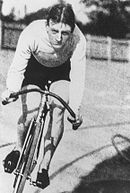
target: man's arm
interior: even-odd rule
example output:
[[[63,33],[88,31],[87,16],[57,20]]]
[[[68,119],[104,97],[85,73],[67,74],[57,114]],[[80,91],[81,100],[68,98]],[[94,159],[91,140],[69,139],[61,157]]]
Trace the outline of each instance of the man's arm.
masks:
[[[75,50],[71,59],[71,70],[70,77],[71,81],[70,86],[70,105],[77,115],[80,108],[82,100],[85,87],[85,82],[86,64],[86,40],[84,36],[80,30],[80,40],[77,45]]]
[[[26,69],[26,67],[28,63],[28,61],[31,55],[30,44],[30,39],[28,34],[25,29],[21,34],[19,38],[15,54],[13,60],[13,61],[9,69],[7,76],[6,85],[8,90],[15,92],[19,91],[21,88],[22,83],[24,78],[24,73]]]

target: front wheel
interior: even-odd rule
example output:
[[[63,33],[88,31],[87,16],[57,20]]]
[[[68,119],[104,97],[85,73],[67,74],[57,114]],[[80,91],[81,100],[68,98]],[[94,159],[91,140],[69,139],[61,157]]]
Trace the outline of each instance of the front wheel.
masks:
[[[16,178],[17,178],[14,189],[13,193],[22,193],[25,185],[25,183],[29,176],[32,171],[33,160],[37,145],[41,130],[41,124],[36,124],[38,125],[35,125],[33,129],[34,131],[34,132],[31,139],[33,139],[30,142],[28,147],[26,148],[29,150],[25,155],[25,161],[23,167],[21,167],[21,171],[23,172],[18,173],[18,176],[16,171]]]
[[[14,190],[13,188],[13,193],[22,193],[25,185],[26,180],[28,177],[30,171],[30,167],[32,163],[33,157],[33,153],[31,156],[30,153],[31,149],[34,139],[34,130],[35,132],[34,120],[32,120],[32,121],[29,128],[24,144],[22,152],[19,160],[18,163],[17,167],[15,171],[15,175],[16,175],[13,186]]]
[[[25,174],[19,175],[20,174],[16,175],[16,179],[14,180],[16,180],[14,188],[13,193],[22,193],[24,188],[27,177],[28,176],[23,175]]]
[[[30,167],[32,163],[33,157],[33,155],[30,156],[30,152],[32,143],[32,139],[31,138],[28,144],[27,150],[28,148],[28,150],[25,155],[24,154],[21,160],[21,162],[19,166],[20,169],[16,169],[15,175],[16,175],[14,182],[13,188],[14,187],[13,193],[22,193],[27,179],[29,175],[30,171]],[[30,159],[31,156],[31,161],[29,158],[28,160],[28,155]]]

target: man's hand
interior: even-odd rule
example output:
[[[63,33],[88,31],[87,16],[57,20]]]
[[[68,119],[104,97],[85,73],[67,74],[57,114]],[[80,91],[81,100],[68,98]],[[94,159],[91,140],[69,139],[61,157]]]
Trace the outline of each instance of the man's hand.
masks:
[[[2,104],[6,104],[17,100],[19,98],[17,97],[14,98],[10,97],[13,92],[12,92],[7,89],[7,90],[4,91],[1,96],[2,100]]]
[[[83,121],[82,116],[78,114],[77,116],[76,114],[76,118],[73,118],[71,115],[67,117],[68,121],[72,124],[72,128],[73,130],[77,130],[79,128]]]

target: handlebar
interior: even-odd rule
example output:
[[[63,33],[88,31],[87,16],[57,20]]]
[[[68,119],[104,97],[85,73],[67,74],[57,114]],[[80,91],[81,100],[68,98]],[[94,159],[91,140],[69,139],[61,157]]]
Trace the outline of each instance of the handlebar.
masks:
[[[12,93],[10,96],[10,98],[14,98],[14,99],[18,98],[19,95],[28,94],[26,93],[34,92],[38,92],[47,96],[47,95],[50,96],[54,97],[55,98],[59,101],[61,102],[61,103],[67,110],[74,119],[76,119],[76,115],[75,114],[68,104],[59,96],[58,95],[47,90],[44,90],[36,88],[32,88],[32,89],[21,90],[17,92]],[[9,102],[10,104],[9,100],[3,100],[2,103],[4,105],[8,104]]]

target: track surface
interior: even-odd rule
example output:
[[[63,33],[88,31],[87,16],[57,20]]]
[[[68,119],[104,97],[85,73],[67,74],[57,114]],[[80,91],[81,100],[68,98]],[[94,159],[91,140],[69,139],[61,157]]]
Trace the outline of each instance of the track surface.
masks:
[[[80,129],[76,131],[73,131],[70,124],[66,121],[65,133],[53,159],[50,170],[50,176],[51,184],[47,189],[43,190],[26,185],[24,193],[67,193],[67,192],[82,193],[91,192],[87,184],[91,187],[91,182],[102,180],[111,180],[111,185],[113,180],[117,180],[116,188],[118,188],[117,192],[120,193],[121,187],[125,187],[126,187],[126,184],[122,184],[117,181],[120,179],[126,180],[130,179],[130,165],[120,158],[117,154],[111,143],[111,136],[116,133],[120,133],[125,135],[130,136],[130,92],[129,94],[130,86],[130,64],[126,63],[107,63],[107,61],[89,61],[88,59],[86,66],[86,87],[82,104],[82,111],[84,122]],[[2,193],[11,193],[12,188],[13,175],[3,173],[2,161],[8,152],[12,150],[13,144],[16,140],[16,123],[18,115],[20,111],[20,103],[18,101],[5,107],[0,106],[0,189]],[[5,87],[5,75],[7,71],[8,65],[4,63],[13,56],[13,51],[11,54],[5,53],[6,61],[2,55],[2,70],[0,73],[0,93]],[[105,193],[105,189],[108,185],[104,182],[102,182],[102,193]],[[126,191],[130,192],[130,187],[128,186]],[[117,193],[113,186],[113,193]],[[91,193],[96,193],[96,189]],[[121,193],[125,193],[124,189]]]

